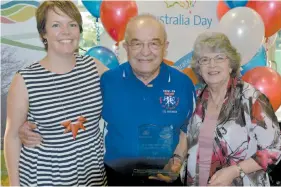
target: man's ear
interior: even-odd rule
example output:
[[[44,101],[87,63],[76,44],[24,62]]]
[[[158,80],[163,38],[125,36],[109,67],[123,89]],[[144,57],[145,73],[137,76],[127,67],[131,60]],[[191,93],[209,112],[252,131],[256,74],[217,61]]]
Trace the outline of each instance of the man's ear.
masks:
[[[126,41],[123,43],[123,47],[126,51],[127,53],[128,51],[128,45]]]

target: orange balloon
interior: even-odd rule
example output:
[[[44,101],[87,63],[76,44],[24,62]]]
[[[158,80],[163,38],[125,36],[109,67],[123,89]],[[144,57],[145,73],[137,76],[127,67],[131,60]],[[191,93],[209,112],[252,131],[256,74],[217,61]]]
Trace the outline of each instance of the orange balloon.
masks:
[[[188,76],[189,76],[189,77],[192,81],[195,86],[198,82],[197,76],[196,75],[191,68],[186,68],[183,70],[181,71]]]
[[[124,37],[126,26],[129,20],[133,17],[137,15],[138,15],[138,11],[136,3],[134,0],[121,1],[117,1],[103,0],[101,4],[100,11],[100,15],[101,21],[104,27],[107,32],[112,38],[114,40],[118,43],[124,39]]]
[[[218,2],[217,9],[217,16],[219,20],[224,16],[222,15],[225,15],[230,9],[226,4],[225,2],[221,0],[221,1]]]
[[[250,0],[249,0],[247,4],[246,3],[246,7],[250,8],[255,9],[256,5],[256,1]]]
[[[249,4],[247,4],[247,7],[249,7],[255,10],[262,18],[264,23],[265,29],[265,37],[269,37],[276,33],[281,27],[281,1],[275,0],[269,0],[267,1],[255,1],[255,3]]]
[[[272,69],[268,67],[257,67],[253,69],[246,72],[242,78],[245,81],[251,84],[260,91],[267,96],[275,112],[278,109],[281,104],[281,77],[277,72]]]
[[[174,62],[170,61],[166,59],[163,59],[164,63],[170,66],[173,66]]]

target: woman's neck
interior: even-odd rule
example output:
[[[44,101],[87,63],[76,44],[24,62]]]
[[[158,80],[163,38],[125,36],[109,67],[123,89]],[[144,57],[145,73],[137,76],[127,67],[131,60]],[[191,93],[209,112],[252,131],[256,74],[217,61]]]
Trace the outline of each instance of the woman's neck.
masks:
[[[224,99],[225,95],[227,91],[228,83],[230,78],[229,78],[223,82],[221,83],[223,84],[209,85],[208,84],[208,89],[210,93],[210,97],[212,97],[212,100],[216,103],[217,103]]]
[[[48,52],[46,57],[41,60],[40,64],[45,68],[52,72],[59,74],[64,74],[69,72],[75,67],[76,61],[74,54],[70,55],[66,55],[62,56],[53,54],[51,54]]]

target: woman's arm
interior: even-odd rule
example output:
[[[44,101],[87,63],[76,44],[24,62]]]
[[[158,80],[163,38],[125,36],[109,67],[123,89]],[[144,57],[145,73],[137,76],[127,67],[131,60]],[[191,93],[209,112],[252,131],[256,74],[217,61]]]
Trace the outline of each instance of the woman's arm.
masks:
[[[280,130],[277,118],[269,101],[263,94],[260,94],[252,106],[251,115],[253,130],[253,132],[257,141],[258,150],[251,158],[257,162],[261,167],[265,171],[267,171],[269,167],[272,167],[276,165],[279,160],[280,162],[281,156],[281,141]]]
[[[267,98],[263,94],[259,94],[255,101],[254,100],[251,109],[251,123],[248,123],[247,125],[252,133],[254,133],[254,136],[257,142],[257,152],[250,158],[243,161],[239,162],[239,165],[245,174],[251,173],[256,171],[261,170],[267,171],[269,167],[276,165],[281,158],[281,142],[280,131],[276,116]],[[209,186],[217,186],[215,185],[225,186],[230,185],[234,179],[240,175],[240,170],[237,165],[233,165],[222,169],[216,172],[211,178],[209,182]]]
[[[28,95],[26,87],[23,79],[20,74],[16,74],[11,84],[7,98],[7,110],[6,129],[4,139],[4,149],[5,159],[11,186],[19,186],[19,160],[21,147],[21,143],[18,135],[19,127],[26,121],[28,109]]]
[[[105,65],[101,64],[103,63],[98,60],[94,58],[94,61],[96,64],[99,75],[101,77],[104,72],[108,70],[108,69]]]

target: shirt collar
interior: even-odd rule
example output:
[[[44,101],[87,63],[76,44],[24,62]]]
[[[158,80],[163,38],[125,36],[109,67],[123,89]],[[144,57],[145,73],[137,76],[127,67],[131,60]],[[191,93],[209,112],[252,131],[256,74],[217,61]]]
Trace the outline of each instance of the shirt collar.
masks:
[[[168,64],[167,66],[163,61],[160,66],[160,70],[159,74],[148,84],[158,84],[163,82],[164,81],[169,83],[173,80],[171,78],[171,74],[168,68]],[[126,62],[126,63],[122,72],[122,77],[126,79],[129,78],[134,78],[136,80],[141,82],[135,75],[133,72],[131,65],[128,63],[130,62]]]

